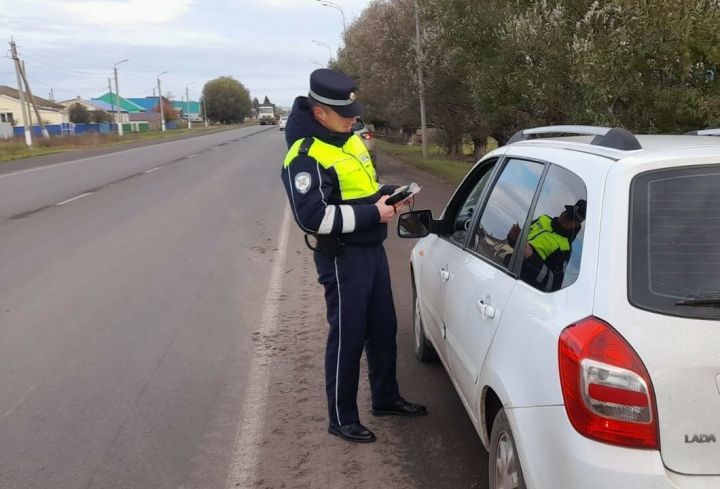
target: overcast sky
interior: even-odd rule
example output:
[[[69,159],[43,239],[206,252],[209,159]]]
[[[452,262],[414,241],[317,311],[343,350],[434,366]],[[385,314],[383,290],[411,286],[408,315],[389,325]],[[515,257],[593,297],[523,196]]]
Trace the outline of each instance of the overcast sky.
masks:
[[[92,98],[107,92],[107,80],[115,63],[127,57],[129,61],[118,66],[120,95],[126,97],[151,96],[158,72],[169,71],[162,78],[163,93],[169,90],[177,99],[184,94],[186,85],[195,82],[189,87],[190,99],[197,100],[205,82],[218,76],[231,76],[243,83],[260,102],[266,94],[274,104],[289,106],[296,95],[308,93],[308,74],[320,64],[325,65],[330,55],[328,49],[312,42],[316,41],[330,45],[334,56],[342,41],[342,18],[339,10],[323,6],[316,0],[0,0],[0,55],[9,55],[9,40],[14,37],[20,56],[25,62],[33,94],[47,98],[51,87],[58,101],[76,97]],[[372,0],[335,0],[343,9],[348,27]],[[0,85],[17,86],[13,62],[9,57],[0,57]]]

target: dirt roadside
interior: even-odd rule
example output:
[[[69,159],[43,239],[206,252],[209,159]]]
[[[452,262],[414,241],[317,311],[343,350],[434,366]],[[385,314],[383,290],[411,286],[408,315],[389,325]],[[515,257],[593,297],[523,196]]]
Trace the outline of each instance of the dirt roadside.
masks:
[[[326,404],[324,392],[323,358],[327,329],[322,289],[317,282],[311,254],[304,245],[301,234],[293,224],[290,234],[279,321],[272,343],[274,353],[266,407],[262,446],[256,471],[256,487],[266,489],[289,488],[466,488],[485,487],[487,458],[473,427],[441,365],[423,365],[414,360],[412,349],[411,299],[407,263],[409,251],[416,241],[397,239],[394,222],[390,227],[386,248],[390,262],[399,327],[398,336],[398,375],[403,397],[427,404],[431,414],[423,418],[376,418],[370,415],[370,397],[364,359],[358,400],[362,421],[375,431],[379,441],[368,445],[350,444],[327,434]],[[438,215],[454,188],[431,175],[382,154],[381,181],[396,183],[418,182],[424,189],[417,199],[416,208],[430,208]]]

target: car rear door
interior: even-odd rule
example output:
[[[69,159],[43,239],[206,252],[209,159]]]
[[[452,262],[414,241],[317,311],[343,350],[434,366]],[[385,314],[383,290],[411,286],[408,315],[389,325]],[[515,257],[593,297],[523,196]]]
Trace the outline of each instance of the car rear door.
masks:
[[[476,417],[475,408],[478,393],[477,384],[481,367],[505,306],[517,279],[511,271],[516,259],[514,247],[520,240],[520,232],[527,225],[529,212],[545,167],[543,163],[513,158],[509,158],[504,163],[501,171],[489,193],[481,213],[475,220],[465,253],[455,261],[450,263],[445,310],[447,333],[447,351],[451,373],[470,415]]]
[[[608,311],[609,320],[633,346],[646,366],[654,387],[662,459],[667,468],[678,473],[697,475],[720,475],[720,239],[720,164],[688,166],[687,158],[670,167],[644,172],[633,178],[630,188],[628,279],[628,294]]]

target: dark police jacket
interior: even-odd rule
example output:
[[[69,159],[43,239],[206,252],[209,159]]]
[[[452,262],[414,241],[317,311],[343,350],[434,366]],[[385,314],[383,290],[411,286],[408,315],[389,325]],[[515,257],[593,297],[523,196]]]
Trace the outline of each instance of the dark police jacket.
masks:
[[[349,245],[373,245],[382,243],[387,235],[387,225],[380,222],[380,216],[375,204],[381,196],[390,194],[398,187],[393,185],[379,185],[371,159],[361,139],[353,133],[336,133],[325,128],[313,116],[306,97],[297,97],[286,125],[286,139],[289,149],[285,158],[281,175],[296,222],[307,234],[338,237],[342,243]]]

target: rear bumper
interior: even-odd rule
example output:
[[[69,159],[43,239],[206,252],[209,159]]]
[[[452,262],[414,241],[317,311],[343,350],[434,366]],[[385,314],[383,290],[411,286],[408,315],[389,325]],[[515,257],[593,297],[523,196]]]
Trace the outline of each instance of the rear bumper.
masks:
[[[544,407],[507,409],[507,413],[516,441],[526,483],[528,489],[556,488],[561,489],[634,489],[643,488],[666,489],[708,489],[720,487],[720,476],[684,476],[665,470],[659,451],[622,448],[590,440],[577,433],[568,420],[563,406]]]

